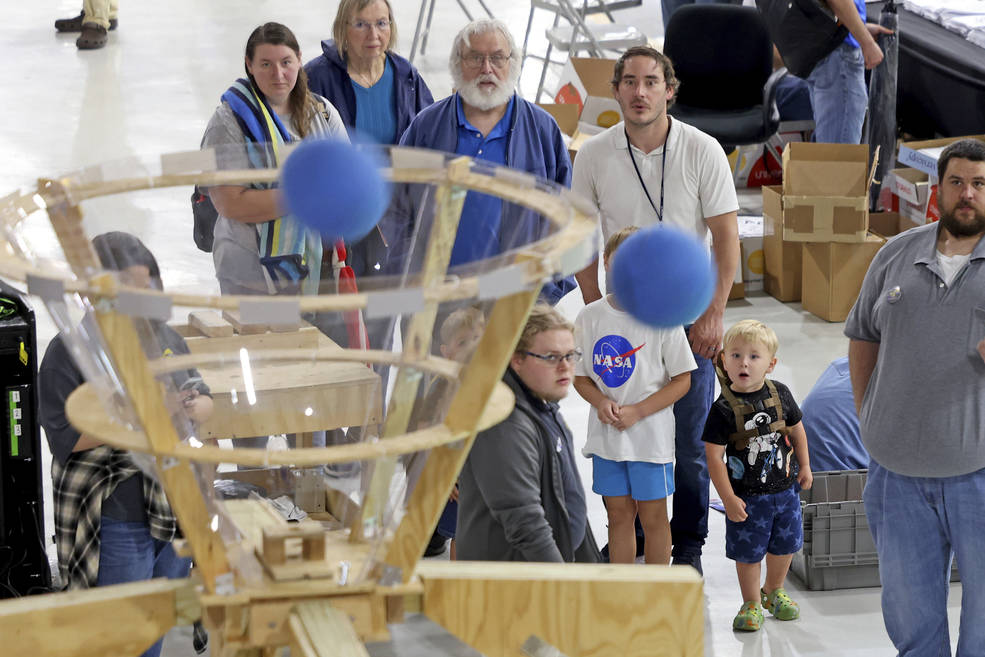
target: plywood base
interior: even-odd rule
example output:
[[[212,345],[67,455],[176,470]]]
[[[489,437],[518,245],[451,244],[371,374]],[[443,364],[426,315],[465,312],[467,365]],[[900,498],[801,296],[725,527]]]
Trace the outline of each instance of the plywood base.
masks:
[[[704,603],[701,578],[689,567],[622,565],[553,564],[508,564],[496,562],[420,562],[417,572],[423,582],[423,613],[463,641],[489,657],[524,657],[520,647],[533,635],[567,655],[582,657],[703,657]]]

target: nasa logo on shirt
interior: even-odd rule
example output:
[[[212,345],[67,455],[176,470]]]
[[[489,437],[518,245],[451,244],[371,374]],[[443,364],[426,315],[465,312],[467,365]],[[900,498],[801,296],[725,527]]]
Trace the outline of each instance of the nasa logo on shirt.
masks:
[[[646,343],[634,347],[623,337],[619,335],[607,335],[596,341],[592,353],[592,363],[593,371],[602,381],[605,385],[611,388],[619,387],[628,381],[635,369],[636,363],[636,354]]]

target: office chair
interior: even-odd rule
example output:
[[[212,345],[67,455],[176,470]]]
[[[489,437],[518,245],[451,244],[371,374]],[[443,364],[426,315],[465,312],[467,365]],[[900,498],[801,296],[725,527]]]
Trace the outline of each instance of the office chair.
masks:
[[[786,69],[772,70],[772,45],[764,21],[756,8],[731,5],[703,5],[683,5],[672,16],[665,30],[664,52],[672,60],[676,75],[680,83],[675,102],[669,110],[669,114],[715,137],[728,153],[736,146],[764,143],[778,130],[779,116],[775,101],[777,82],[787,74]],[[766,147],[780,161],[779,155],[771,145]]]

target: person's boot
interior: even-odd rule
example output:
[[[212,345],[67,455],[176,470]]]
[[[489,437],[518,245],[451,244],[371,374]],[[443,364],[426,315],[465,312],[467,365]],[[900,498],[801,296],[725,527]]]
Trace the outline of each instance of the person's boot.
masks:
[[[81,33],[76,42],[78,49],[83,50],[103,48],[106,44],[108,39],[108,34],[106,28],[93,23],[85,23],[82,27]]]
[[[81,32],[84,20],[84,12],[81,12],[77,17],[57,19],[54,24],[54,26],[57,32]],[[109,31],[116,30],[118,25],[118,20],[112,17],[109,22]]]
[[[201,621],[194,621],[193,630],[193,648],[196,654],[202,654],[207,650],[209,636]]]

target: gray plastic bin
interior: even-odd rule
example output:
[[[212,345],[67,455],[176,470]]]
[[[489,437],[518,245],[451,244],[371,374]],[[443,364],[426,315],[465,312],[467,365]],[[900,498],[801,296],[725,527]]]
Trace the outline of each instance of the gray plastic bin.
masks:
[[[865,513],[862,493],[867,476],[867,470],[815,472],[812,489],[800,491],[804,528],[804,548],[794,556],[790,570],[811,590],[829,590],[880,586],[878,567],[878,556]],[[957,571],[953,567],[951,581],[958,581]]]

